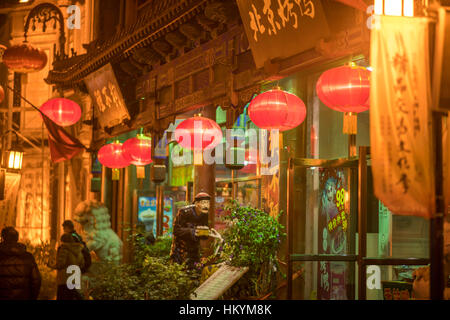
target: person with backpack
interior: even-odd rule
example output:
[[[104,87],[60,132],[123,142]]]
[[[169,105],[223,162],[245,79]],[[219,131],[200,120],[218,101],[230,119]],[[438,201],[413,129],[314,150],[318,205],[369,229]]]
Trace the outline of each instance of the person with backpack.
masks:
[[[91,258],[90,251],[86,244],[83,240],[81,236],[75,231],[74,223],[70,220],[65,220],[62,225],[64,233],[69,234],[74,238],[74,241],[83,245],[83,249],[82,252],[84,259],[84,265],[82,269],[81,268],[82,273],[86,273],[89,269],[92,263]]]
[[[64,233],[61,237],[61,244],[58,248],[56,256],[56,263],[48,263],[48,267],[57,270],[57,300],[82,300],[81,294],[75,289],[69,289],[67,282],[70,275],[67,271],[68,267],[73,266],[78,266],[81,270],[84,265],[84,260],[82,252],[83,248],[83,244],[75,242],[74,237],[68,233]]]
[[[28,252],[25,245],[18,242],[19,234],[13,227],[5,227],[1,232],[2,241],[0,244],[0,300],[37,300],[40,291],[41,283],[41,276],[34,258],[32,254]]]

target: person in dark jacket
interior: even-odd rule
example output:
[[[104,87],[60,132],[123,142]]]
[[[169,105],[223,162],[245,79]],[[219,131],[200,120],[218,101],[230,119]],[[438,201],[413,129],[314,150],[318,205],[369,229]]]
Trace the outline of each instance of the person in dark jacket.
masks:
[[[64,233],[66,233],[71,234],[75,241],[76,242],[80,243],[85,244],[82,238],[75,230],[75,228],[73,222],[70,220],[65,220],[62,225]]]
[[[26,251],[26,246],[18,242],[19,234],[13,227],[6,227],[1,232],[2,241],[0,244],[0,300],[36,300],[39,294],[41,285],[41,276],[34,258],[32,254]]]
[[[210,196],[206,193],[202,192],[196,195],[193,205],[185,206],[179,210],[173,224],[173,238],[171,250],[171,260],[179,264],[185,263],[189,269],[194,269],[196,263],[200,263],[200,239],[207,239],[209,236],[208,219],[208,215],[210,204]]]
[[[90,251],[83,239],[76,231],[73,222],[70,220],[65,220],[62,225],[64,233],[69,234],[73,237],[74,241],[83,245],[83,249],[82,251],[85,264],[83,269],[82,267],[82,273],[83,273],[87,272],[92,263],[90,253]]]
[[[82,269],[84,264],[84,258],[82,253],[83,245],[75,241],[71,234],[66,233],[61,236],[61,245],[58,247],[55,264],[48,264],[49,267],[57,270],[57,300],[81,300],[82,298],[79,292],[75,289],[69,289],[67,283],[68,278],[71,274],[67,273],[67,268],[70,266],[75,265]]]

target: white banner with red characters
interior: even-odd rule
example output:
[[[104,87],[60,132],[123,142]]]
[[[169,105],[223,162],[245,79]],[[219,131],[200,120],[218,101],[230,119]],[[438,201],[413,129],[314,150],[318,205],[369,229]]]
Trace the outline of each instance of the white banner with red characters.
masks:
[[[370,130],[372,153],[372,168],[375,194],[394,214],[430,217],[434,204],[434,176],[432,155],[430,93],[430,80],[428,45],[428,21],[423,18],[380,16],[379,23],[371,32],[371,65],[373,69],[371,77],[370,110]]]

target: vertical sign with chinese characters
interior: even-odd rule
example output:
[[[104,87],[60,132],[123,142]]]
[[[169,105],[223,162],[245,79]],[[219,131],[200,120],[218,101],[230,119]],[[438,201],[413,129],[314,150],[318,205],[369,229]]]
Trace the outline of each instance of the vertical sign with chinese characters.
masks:
[[[372,151],[372,165],[375,195],[395,214],[429,217],[433,210],[434,188],[434,171],[432,163],[432,147],[430,123],[430,85],[428,47],[428,21],[424,18],[381,16],[379,27],[372,29],[371,42],[371,63],[373,70],[371,78],[371,90],[370,131]]]
[[[130,116],[113,70],[111,64],[108,64],[85,78],[85,82],[88,89],[89,93],[95,104],[100,124],[103,128],[108,127],[113,127],[125,120],[129,120]]]
[[[265,62],[278,58],[286,58],[307,50],[313,48],[320,39],[329,36],[329,31],[327,23],[320,0],[237,0],[237,2],[247,37],[249,41],[257,68],[263,67]]]

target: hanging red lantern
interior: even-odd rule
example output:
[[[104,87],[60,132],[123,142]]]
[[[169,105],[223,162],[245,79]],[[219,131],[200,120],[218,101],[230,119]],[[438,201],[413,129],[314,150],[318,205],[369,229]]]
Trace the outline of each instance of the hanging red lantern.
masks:
[[[369,109],[370,79],[370,71],[363,67],[351,65],[353,66],[348,65],[331,69],[324,72],[320,77],[316,85],[316,91],[319,98],[326,106],[334,110],[342,112],[352,112],[357,113],[365,111]]]
[[[251,120],[257,127],[268,130],[275,129],[282,131],[290,130],[300,125],[304,120],[306,116],[306,107],[302,100],[293,94],[289,93],[278,88],[276,88],[256,96],[250,103],[248,109],[248,113]]]
[[[139,166],[144,166],[149,164],[153,162],[151,155],[151,138],[146,136],[142,134],[138,134],[135,138],[131,138],[124,142],[123,146],[124,156],[129,159],[130,163]]]
[[[3,57],[3,62],[11,71],[19,73],[27,73],[36,72],[42,70],[46,66],[47,62],[47,56],[45,52],[39,49],[35,48],[28,44],[25,43],[20,45],[15,45],[5,50]]]
[[[223,137],[221,127],[213,120],[196,115],[196,116],[187,119],[180,123],[175,130],[174,137],[180,146],[186,149],[199,151],[202,150],[215,148],[222,140]]]
[[[81,109],[79,105],[73,101],[68,99],[62,98],[55,98],[47,101],[41,106],[40,110],[53,121],[57,124],[61,126],[69,126],[74,124],[78,122],[81,117]]]
[[[124,156],[123,145],[119,141],[112,143],[103,146],[98,152],[98,159],[101,164],[106,167],[114,169],[118,169],[126,167],[131,164],[130,163],[129,159]]]
[[[0,84],[0,103],[2,103],[5,97],[5,93],[3,88]]]

